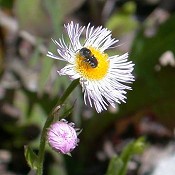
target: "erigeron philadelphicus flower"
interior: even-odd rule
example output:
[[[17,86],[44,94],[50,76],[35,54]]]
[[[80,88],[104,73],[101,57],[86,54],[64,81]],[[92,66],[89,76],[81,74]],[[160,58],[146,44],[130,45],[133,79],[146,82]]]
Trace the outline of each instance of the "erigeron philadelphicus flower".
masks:
[[[48,142],[52,149],[59,152],[63,154],[67,154],[70,155],[70,153],[78,144],[79,140],[77,137],[77,136],[80,132],[78,128],[77,130],[74,126],[74,123],[69,123],[64,119],[61,120],[56,122],[51,125],[48,130],[47,134],[47,138]]]
[[[126,96],[126,90],[131,90],[131,88],[125,84],[133,82],[134,78],[132,74],[134,64],[130,61],[128,61],[128,52],[120,56],[119,55],[109,56],[105,51],[113,47],[119,41],[112,37],[111,31],[107,29],[100,26],[96,28],[93,25],[91,28],[90,23],[87,27],[81,26],[72,22],[65,25],[66,31],[70,40],[70,43],[66,44],[63,37],[58,40],[59,41],[53,40],[57,47],[58,56],[50,52],[46,55],[49,57],[67,62],[66,66],[57,72],[61,75],[68,75],[72,79],[80,79],[80,83],[82,87],[82,91],[84,92],[84,98],[85,104],[89,103],[91,107],[95,107],[98,113],[103,110],[107,110],[107,106],[112,105],[114,108],[116,103],[125,102]],[[82,44],[80,41],[80,37],[85,30],[85,40]]]

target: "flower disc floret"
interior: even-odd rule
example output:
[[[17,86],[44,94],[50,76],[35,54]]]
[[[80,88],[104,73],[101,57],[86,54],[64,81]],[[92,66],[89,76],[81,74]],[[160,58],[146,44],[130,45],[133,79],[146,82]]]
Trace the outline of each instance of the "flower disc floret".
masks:
[[[103,53],[96,49],[91,47],[90,49],[94,57],[97,59],[98,63],[96,68],[93,68],[91,65],[84,61],[84,58],[78,53],[77,52],[76,59],[76,67],[75,67],[77,72],[83,77],[89,80],[99,80],[106,76],[107,73],[109,68],[109,62],[108,55],[104,53]]]

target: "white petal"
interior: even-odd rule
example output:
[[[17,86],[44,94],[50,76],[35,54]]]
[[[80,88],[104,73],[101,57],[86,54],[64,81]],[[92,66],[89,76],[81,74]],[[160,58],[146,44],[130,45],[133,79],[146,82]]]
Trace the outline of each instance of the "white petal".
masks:
[[[64,59],[55,55],[51,52],[48,51],[47,55],[46,56],[56,59],[60,60],[65,61]]]
[[[69,64],[67,65],[59,71],[56,71],[60,74],[58,75],[67,75],[72,79],[76,79],[80,78],[80,74],[75,71],[74,65]]]
[[[82,87],[82,91],[84,92],[84,100],[85,104],[89,104],[91,107],[95,107],[96,111],[99,112],[106,110],[109,105],[115,107],[115,103],[125,102],[126,96],[126,90],[131,90],[131,87],[126,84],[131,83],[134,81],[134,77],[132,74],[134,64],[130,61],[128,61],[128,53],[124,54],[120,56],[116,55],[109,57],[110,65],[107,74],[100,80],[91,80],[87,79],[78,73],[75,68],[76,56],[77,52],[83,47],[93,47],[101,52],[103,52],[108,49],[113,47],[119,41],[112,37],[111,31],[101,26],[95,28],[94,26],[91,27],[89,23],[86,29],[85,41],[82,47],[80,41],[80,37],[85,29],[85,26],[79,26],[79,24],[75,24],[72,22],[64,26],[70,39],[70,44],[66,44],[63,37],[57,41],[53,39],[53,41],[57,46],[57,51],[59,56],[54,55],[52,52],[48,52],[47,56],[70,63],[63,68],[57,72],[61,75],[68,75],[72,79],[76,79],[80,78],[80,83]]]

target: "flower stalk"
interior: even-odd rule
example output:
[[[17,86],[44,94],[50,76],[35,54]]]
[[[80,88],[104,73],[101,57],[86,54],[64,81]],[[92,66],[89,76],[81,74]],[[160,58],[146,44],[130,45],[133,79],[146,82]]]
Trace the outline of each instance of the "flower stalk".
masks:
[[[44,158],[45,148],[47,136],[47,130],[52,123],[54,119],[54,115],[56,111],[58,111],[61,107],[62,105],[68,97],[78,84],[79,83],[79,79],[77,79],[73,81],[66,90],[62,96],[58,101],[56,105],[51,112],[46,121],[41,134],[40,144],[39,149],[38,158],[37,175],[42,175],[43,173],[43,166]]]

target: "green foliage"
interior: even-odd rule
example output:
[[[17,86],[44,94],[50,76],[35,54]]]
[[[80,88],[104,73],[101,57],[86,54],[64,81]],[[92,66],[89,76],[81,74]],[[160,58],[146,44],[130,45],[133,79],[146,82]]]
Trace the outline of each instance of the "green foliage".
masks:
[[[138,27],[138,22],[133,17],[134,12],[135,14],[135,6],[136,6],[134,2],[128,2],[126,3],[125,3],[121,10],[110,17],[106,24],[106,27],[113,31],[113,33],[117,35],[118,37],[124,35],[128,32],[131,32]]]
[[[122,160],[117,156],[113,156],[115,157],[111,158],[108,168],[106,175],[121,175],[119,173],[122,168],[123,168],[124,164]]]
[[[8,35],[11,31],[4,26],[0,26],[0,40],[4,41],[0,42],[0,82],[0,100],[2,107],[4,102],[10,104],[18,109],[20,113],[11,118],[16,122],[9,122],[7,116],[1,113],[1,118],[2,139],[1,148],[12,150],[23,148],[23,144],[29,144],[33,147],[25,146],[25,156],[30,167],[36,170],[36,163],[37,157],[32,148],[38,149],[39,141],[38,135],[49,113],[70,82],[68,78],[62,77],[51,77],[54,70],[54,72],[62,67],[62,63],[49,58],[39,51],[40,44],[56,54],[56,49],[50,38],[57,39],[64,33],[63,28],[64,23],[71,20],[77,21],[83,24],[90,22],[97,26],[102,21],[100,12],[104,10],[102,4],[109,5],[104,1],[87,1],[79,11],[75,11],[82,5],[85,0],[0,0],[1,10],[11,19],[15,18],[19,25],[19,32]],[[128,36],[128,33],[135,33],[134,40],[131,41],[131,48],[129,57],[135,64],[134,72],[136,80],[132,86],[133,90],[127,94],[127,103],[118,106],[119,110],[114,113],[108,111],[100,114],[93,113],[93,109],[87,110],[82,100],[82,94],[79,88],[71,95],[72,98],[64,104],[64,108],[60,116],[69,116],[83,129],[78,150],[78,157],[76,154],[64,161],[56,160],[60,156],[54,153],[54,163],[49,163],[49,174],[66,174],[69,168],[70,174],[83,174],[82,172],[86,170],[82,160],[86,159],[87,164],[98,139],[102,137],[115,122],[121,118],[123,119],[137,115],[141,118],[146,110],[165,125],[174,127],[175,107],[174,109],[175,89],[175,83],[174,78],[175,72],[175,68],[169,65],[165,66],[161,65],[159,59],[167,51],[171,51],[175,56],[175,14],[169,12],[169,19],[159,25],[155,26],[154,20],[152,22],[146,20],[138,21],[144,16],[136,16],[137,1],[124,2],[120,1],[122,5],[116,8],[114,6],[109,17],[104,26],[110,29],[116,38]],[[115,156],[111,161],[109,165],[107,175],[126,175],[127,167],[129,161],[133,155],[142,152],[144,145],[144,140],[139,139],[128,144],[119,156]],[[36,40],[36,44],[31,43],[20,36],[20,40],[25,40],[22,47],[17,44],[14,38],[18,39],[21,29],[30,33]],[[24,50],[30,45],[31,49],[27,59],[15,54],[22,48]],[[146,35],[149,26],[155,33],[151,36]],[[26,136],[26,129],[28,125],[35,125],[30,131]],[[39,132],[31,139],[31,134],[33,128]],[[123,53],[123,50],[118,47],[111,52]],[[34,90],[28,87],[26,82],[37,86]],[[3,54],[1,60],[1,50],[10,58],[6,59]],[[70,94],[67,91],[62,101]],[[34,84],[35,80],[33,74],[37,76],[36,84]],[[128,43],[133,36],[129,34]],[[18,65],[16,70],[12,69],[14,65]],[[58,168],[58,164],[61,167],[64,173]],[[8,111],[13,114],[13,108]],[[147,16],[149,18],[152,20],[152,16]],[[1,47],[4,42],[5,47]],[[63,166],[66,162],[68,166]],[[18,61],[13,63],[14,59]],[[12,7],[12,12],[9,11]],[[48,84],[50,88],[46,87]],[[91,8],[94,12],[90,11]]]
[[[110,161],[106,175],[126,175],[127,173],[127,166],[133,155],[142,153],[145,147],[145,141],[143,137],[142,137],[138,139],[134,141],[133,141],[126,145],[126,147],[124,148],[119,156],[114,156]]]
[[[31,146],[25,146],[24,149],[24,154],[28,164],[29,165],[31,169],[37,169],[37,165],[38,157],[33,151],[30,147]]]
[[[0,7],[11,8],[13,5],[13,0],[0,0]]]

